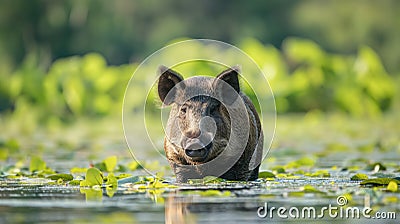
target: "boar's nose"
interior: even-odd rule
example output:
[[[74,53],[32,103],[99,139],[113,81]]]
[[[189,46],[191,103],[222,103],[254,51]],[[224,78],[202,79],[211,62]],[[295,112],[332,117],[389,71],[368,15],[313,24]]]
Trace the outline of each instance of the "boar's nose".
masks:
[[[201,118],[198,130],[197,128],[185,131],[181,141],[181,145],[184,150],[186,155],[192,158],[192,160],[199,161],[203,160],[206,158],[212,147],[212,142],[214,138],[216,131],[216,125],[214,119],[210,117],[206,116]]]
[[[185,132],[185,136],[188,138],[198,138],[200,136],[201,132],[199,129],[198,130],[194,130],[188,131]]]
[[[211,142],[206,145],[205,145],[198,139],[189,139],[184,143],[183,147],[185,151],[185,154],[195,160],[204,159],[208,154],[212,146],[212,142]]]

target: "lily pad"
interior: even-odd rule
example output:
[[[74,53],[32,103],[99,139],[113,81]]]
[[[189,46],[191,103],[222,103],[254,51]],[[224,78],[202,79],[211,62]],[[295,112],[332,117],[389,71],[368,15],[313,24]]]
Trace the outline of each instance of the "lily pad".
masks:
[[[284,167],[288,169],[294,168],[305,167],[312,167],[314,166],[316,161],[314,160],[316,159],[308,157],[304,157],[289,163]]]
[[[310,185],[305,185],[304,188],[303,192],[308,193],[320,193],[324,194],[326,193],[318,190],[314,187]]]
[[[55,174],[53,175],[47,176],[47,178],[53,180],[57,180],[62,179],[64,181],[69,181],[73,180],[73,176],[70,174]]]
[[[330,173],[326,170],[319,170],[313,173],[308,173],[304,174],[305,176],[314,177],[330,177]]]
[[[275,176],[272,172],[266,171],[261,171],[263,172],[259,172],[259,178],[275,178]]]
[[[398,184],[400,183],[400,180],[399,180],[392,178],[373,178],[375,179],[370,179],[362,181],[360,184],[360,185],[364,185],[381,186],[385,186],[389,184],[392,181]]]
[[[360,180],[367,180],[369,178],[366,174],[358,173],[354,175],[351,177],[351,180],[355,181]]]
[[[82,180],[72,180],[67,183],[70,185],[75,186],[79,186],[81,181]]]
[[[124,173],[122,173],[116,176],[117,181],[118,180],[123,179],[129,177],[133,176],[131,175],[133,174]]]
[[[203,178],[203,183],[220,183],[224,181],[224,179],[218,177],[212,176],[207,176]]]

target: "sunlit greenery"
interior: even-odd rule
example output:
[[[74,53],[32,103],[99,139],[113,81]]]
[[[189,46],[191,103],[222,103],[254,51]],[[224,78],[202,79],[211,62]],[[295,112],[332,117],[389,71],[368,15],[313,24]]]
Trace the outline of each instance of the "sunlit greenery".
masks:
[[[274,93],[278,113],[319,111],[324,112],[342,112],[358,116],[375,117],[392,108],[397,95],[395,83],[396,77],[389,75],[384,68],[378,55],[370,48],[366,46],[361,47],[356,55],[341,55],[328,53],[311,40],[295,38],[289,38],[284,41],[281,51],[270,45],[264,45],[254,39],[245,39],[239,47],[253,58],[267,77]],[[120,116],[123,98],[127,84],[136,68],[135,64],[130,64],[118,66],[109,66],[100,54],[92,53],[82,57],[77,56],[60,59],[54,62],[47,71],[40,68],[33,56],[27,56],[23,64],[14,72],[7,74],[3,73],[0,77],[1,96],[2,100],[0,104],[2,118],[19,120],[26,125],[36,127],[38,123],[45,124],[64,123],[76,120],[81,117],[99,118],[107,116]],[[140,83],[133,83],[135,94],[147,94],[145,86]],[[158,106],[156,102],[156,94],[149,94],[150,109]],[[247,80],[257,79],[257,72],[243,74]],[[134,107],[142,107],[144,102],[127,102]],[[195,73],[202,69],[198,66],[187,70]],[[156,72],[158,68],[147,68],[151,72]],[[138,95],[137,99],[145,98]],[[251,97],[253,92],[247,92]]]
[[[0,83],[2,92],[1,95],[4,100],[1,101],[2,114],[6,114],[10,113],[17,117],[24,117],[28,114],[33,119],[40,121],[52,119],[58,119],[62,121],[68,121],[74,116],[99,116],[113,113],[117,113],[121,110],[124,91],[127,83],[134,69],[132,65],[118,66],[108,66],[102,56],[98,54],[89,54],[82,57],[71,57],[58,60],[52,64],[48,71],[41,70],[36,63],[35,58],[28,56],[22,65],[15,72],[8,74],[2,74]]]

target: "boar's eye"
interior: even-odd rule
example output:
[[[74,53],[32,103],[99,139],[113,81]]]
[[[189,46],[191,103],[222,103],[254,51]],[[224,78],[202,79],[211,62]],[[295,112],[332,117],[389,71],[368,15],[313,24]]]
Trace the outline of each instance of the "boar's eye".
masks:
[[[210,114],[213,114],[218,111],[219,107],[220,107],[220,103],[218,103],[220,102],[216,103],[210,106],[209,111]]]
[[[180,115],[182,116],[186,114],[187,110],[187,106],[186,105],[182,105],[180,109]]]

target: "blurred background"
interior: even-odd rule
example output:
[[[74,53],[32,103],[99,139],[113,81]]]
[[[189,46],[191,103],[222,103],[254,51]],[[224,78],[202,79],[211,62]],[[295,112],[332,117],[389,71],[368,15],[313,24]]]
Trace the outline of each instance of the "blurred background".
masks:
[[[194,1],[120,0],[116,1],[90,0],[55,1],[47,0],[2,0],[0,10],[0,123],[4,140],[11,136],[35,134],[38,129],[55,130],[83,119],[95,122],[107,120],[119,121],[125,87],[138,64],[155,51],[169,43],[188,38],[209,38],[223,41],[237,46],[252,56],[268,77],[275,95],[278,115],[297,114],[338,114],[365,119],[375,119],[399,110],[400,56],[400,1],[390,0],[318,1],[314,0],[294,1],[287,0],[221,1],[210,0]],[[121,126],[117,126],[114,130],[122,136]],[[146,93],[137,85],[138,94]]]

